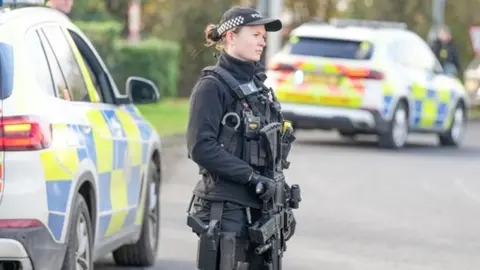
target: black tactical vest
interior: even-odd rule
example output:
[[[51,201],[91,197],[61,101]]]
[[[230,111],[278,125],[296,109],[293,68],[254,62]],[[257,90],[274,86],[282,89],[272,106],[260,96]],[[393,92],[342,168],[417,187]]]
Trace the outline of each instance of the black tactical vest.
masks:
[[[222,124],[218,138],[219,143],[229,152],[242,159],[253,167],[259,170],[266,165],[267,159],[266,152],[258,133],[261,128],[271,123],[277,122],[282,124],[283,120],[280,104],[277,100],[272,90],[267,88],[263,83],[263,79],[261,74],[257,74],[251,82],[241,84],[226,70],[219,66],[212,66],[202,69],[202,76],[210,77],[227,85],[234,100],[230,107],[223,117]]]

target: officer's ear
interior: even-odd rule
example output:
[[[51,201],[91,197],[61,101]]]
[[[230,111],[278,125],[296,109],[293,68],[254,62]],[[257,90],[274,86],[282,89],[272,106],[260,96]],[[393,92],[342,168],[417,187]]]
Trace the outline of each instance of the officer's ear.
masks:
[[[235,40],[235,34],[233,30],[229,30],[229,32],[228,30],[225,37],[227,41],[232,42]]]
[[[225,35],[226,40],[231,42],[235,41],[236,37],[237,39],[237,34],[234,32],[238,32],[234,30],[236,29],[231,29],[233,30],[229,30]]]

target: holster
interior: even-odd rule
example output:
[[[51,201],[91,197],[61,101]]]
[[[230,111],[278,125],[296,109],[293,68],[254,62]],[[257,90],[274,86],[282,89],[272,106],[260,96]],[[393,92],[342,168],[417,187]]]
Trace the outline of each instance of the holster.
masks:
[[[235,232],[221,232],[221,220],[223,212],[223,202],[214,202],[211,204],[210,215],[210,222],[208,226],[194,214],[188,212],[187,224],[199,237],[197,255],[197,269],[202,270],[249,270],[249,264],[244,262],[243,253],[237,253],[238,249],[247,248],[241,243],[237,243],[236,235]]]
[[[200,234],[198,242],[197,259],[197,268],[201,270],[217,270],[217,261],[219,242],[219,238],[220,238],[218,233],[216,233],[212,236],[209,236],[206,232],[201,234]]]
[[[200,236],[197,257],[197,268],[201,270],[242,270],[240,269],[248,270],[248,263],[240,261],[237,257],[237,249],[240,247],[237,245],[236,234],[233,232],[216,232],[213,237],[208,235],[205,233]]]

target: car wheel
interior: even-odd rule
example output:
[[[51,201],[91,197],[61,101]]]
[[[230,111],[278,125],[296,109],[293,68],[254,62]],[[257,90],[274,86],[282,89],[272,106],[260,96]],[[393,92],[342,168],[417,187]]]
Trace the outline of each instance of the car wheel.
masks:
[[[384,133],[379,135],[379,146],[383,148],[396,149],[402,148],[406,144],[408,137],[409,130],[408,119],[408,111],[407,106],[405,102],[399,102],[395,110],[391,122],[390,120],[388,131]]]
[[[70,219],[70,228],[67,237],[67,247],[63,265],[61,269],[66,270],[76,269],[89,270],[93,269],[92,249],[93,237],[93,233],[90,215],[87,205],[83,197],[79,193],[77,195],[72,208],[72,213]]]
[[[460,145],[463,140],[465,134],[466,126],[466,113],[464,108],[461,104],[457,104],[454,111],[453,110],[452,120],[451,124],[449,128],[446,132],[441,134],[438,136],[440,145],[445,146],[454,146],[456,147]]]
[[[148,267],[154,265],[159,244],[160,206],[159,198],[161,181],[159,171],[155,162],[151,161],[148,168],[147,193],[143,211],[144,211],[142,226],[142,231],[139,240],[134,244],[123,246],[113,252],[113,257],[117,265],[122,266],[127,266]]]

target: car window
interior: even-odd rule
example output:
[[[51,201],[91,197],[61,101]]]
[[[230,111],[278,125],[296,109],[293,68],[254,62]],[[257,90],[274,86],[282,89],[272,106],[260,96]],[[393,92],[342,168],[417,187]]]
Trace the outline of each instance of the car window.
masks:
[[[68,88],[70,92],[72,101],[78,101],[89,102],[90,100],[86,85],[79,66],[64,34],[60,27],[54,26],[42,28],[54,52],[66,81]]]
[[[52,78],[47,60],[44,49],[37,31],[31,31],[26,35],[26,39],[28,46],[28,50],[32,58],[35,65],[31,66],[35,69],[35,77],[39,85],[43,91],[50,95],[55,96],[55,88],[53,84]]]
[[[45,37],[43,32],[38,32],[40,37],[41,42],[42,42],[49,67],[50,67],[51,77],[54,84],[54,87],[58,93],[58,97],[67,100],[71,100],[71,95],[68,89],[57,59],[56,58],[51,47]]]
[[[80,51],[80,57],[82,58],[86,68],[89,74],[89,76],[96,91],[99,97],[101,102],[104,100],[101,88],[98,81],[97,74],[94,73],[91,66],[90,65],[87,60]]]
[[[341,39],[320,38],[306,37],[298,37],[292,36],[287,44],[285,49],[287,53],[298,55],[302,55],[320,57],[349,59],[366,60],[370,59],[372,57],[374,46],[371,42],[365,41],[357,41]]]
[[[427,44],[421,39],[414,36],[409,36],[392,41],[389,50],[391,55],[395,62],[399,63],[406,66],[417,69],[431,71],[436,68],[437,64],[437,60],[435,56],[431,51]]]
[[[399,39],[395,40],[392,40],[388,48],[388,55],[396,62],[405,65],[411,65],[413,61],[411,59],[411,55],[408,53],[410,49],[409,43],[403,39]]]
[[[13,92],[14,65],[13,47],[11,44],[1,41],[0,42],[0,88],[1,86],[0,93],[0,99],[5,99],[9,97]]]
[[[415,58],[414,48],[412,44],[408,39],[402,38],[403,39],[398,39],[392,42],[390,46],[391,55],[395,62],[402,64],[409,67],[418,67],[416,62],[417,62]]]
[[[412,36],[411,41],[412,39],[412,43],[414,50],[414,56],[420,68],[431,71],[431,70],[435,68],[437,61],[437,59],[430,48],[426,42],[419,37],[417,36]]]
[[[87,68],[95,88],[95,89],[99,95],[101,102],[106,103],[115,104],[116,102],[111,83],[106,72],[102,66],[101,59],[98,59],[92,49],[83,38],[74,31],[70,29],[69,30],[70,35],[75,43],[84,62]]]
[[[101,97],[103,96],[102,93],[101,89],[96,76],[94,72],[92,70],[90,66],[86,60],[83,56],[84,55],[80,54],[80,58],[81,56],[85,64],[87,70],[89,74],[96,91],[102,102],[103,98]]]

